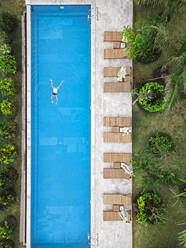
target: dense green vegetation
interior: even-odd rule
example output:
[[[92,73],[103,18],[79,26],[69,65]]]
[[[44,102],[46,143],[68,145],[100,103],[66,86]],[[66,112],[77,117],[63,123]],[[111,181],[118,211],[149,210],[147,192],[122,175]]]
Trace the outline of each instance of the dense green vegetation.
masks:
[[[138,31],[144,28],[144,22],[149,33],[154,29],[154,38],[148,36],[152,43],[149,52],[153,53],[153,49],[161,50],[161,54],[151,61],[141,61],[136,55],[134,62],[134,86],[133,95],[134,99],[133,116],[133,159],[134,175],[133,186],[134,208],[135,215],[133,225],[133,244],[134,248],[168,248],[183,247],[185,238],[185,223],[181,223],[186,213],[185,190],[186,182],[184,178],[185,170],[184,166],[186,159],[184,154],[185,140],[184,118],[186,102],[184,98],[185,90],[186,42],[184,26],[185,21],[183,13],[186,12],[185,1],[179,0],[171,1],[151,0],[153,1],[143,0],[138,1],[134,0],[134,29],[128,30],[125,28],[124,32],[134,35],[135,39],[139,33],[142,46],[137,46],[138,54],[143,53],[145,46],[150,44],[146,34],[143,38],[143,33]],[[152,108],[145,108],[139,101],[145,97],[143,104],[147,105],[146,100],[154,94],[150,90],[143,87],[149,82],[156,82],[162,87],[161,92],[164,97],[163,99],[159,94],[155,94],[156,101],[163,100],[157,104],[162,107],[151,112]],[[158,204],[154,209],[156,217],[160,215],[160,222],[152,221],[153,214],[149,214],[155,193]],[[135,51],[136,47],[134,43],[137,40],[133,39],[133,44],[129,50]]]
[[[168,248],[183,247],[186,243],[185,225],[182,221],[185,215],[185,180],[183,176],[185,171],[183,166],[186,161],[184,152],[185,140],[184,118],[186,102],[183,97],[185,93],[185,62],[186,42],[184,26],[185,20],[183,16],[185,0],[134,0],[134,19],[135,29],[125,27],[124,32],[130,58],[134,58],[134,100],[135,104],[133,110],[133,130],[134,172],[135,176],[133,181],[134,203],[135,215],[133,225],[133,242],[134,248]],[[20,247],[19,240],[20,191],[20,160],[21,100],[21,43],[20,18],[23,8],[23,0],[8,0],[0,2],[0,130],[0,239],[0,248]]]
[[[138,207],[136,216],[137,220],[137,222],[147,227],[150,224],[162,224],[166,222],[167,218],[167,205],[163,203],[163,202],[158,195],[153,192],[146,192],[142,194],[137,198],[137,207]]]
[[[0,1],[0,248],[19,248],[23,246],[19,242],[19,230],[20,208],[21,159],[21,90],[21,16],[23,12],[24,4],[24,0],[8,0],[4,1]]]

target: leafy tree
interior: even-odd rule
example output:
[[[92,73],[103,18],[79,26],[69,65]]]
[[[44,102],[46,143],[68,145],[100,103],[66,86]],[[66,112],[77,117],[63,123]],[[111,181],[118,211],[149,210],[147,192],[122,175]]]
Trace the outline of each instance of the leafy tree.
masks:
[[[5,44],[3,44],[0,49],[1,50],[3,54],[10,54],[11,52],[11,47],[9,45]]]
[[[15,149],[15,146],[10,144],[1,144],[0,147],[0,162],[4,164],[8,164],[14,162],[16,157],[17,157],[17,153]]]
[[[6,239],[0,239],[0,247],[3,248],[14,248],[15,246],[13,241],[9,239],[8,240]]]
[[[144,191],[146,188],[147,190],[152,189],[157,189],[157,191],[162,184],[169,185],[175,185],[178,181],[179,180],[182,173],[182,165],[178,165],[173,169],[169,164],[169,168],[166,168],[162,167],[162,160],[158,157],[153,154],[151,150],[147,149],[142,151],[141,151],[134,154],[133,165],[134,172],[134,176],[140,179],[140,184],[139,182],[138,187],[143,187]]]
[[[14,56],[7,54],[3,55],[1,55],[0,58],[0,68],[4,73],[8,73],[15,74],[17,69],[16,68],[16,60]]]
[[[0,19],[0,29],[6,32],[10,32],[14,31],[17,26],[17,21],[16,17],[7,12],[3,12],[2,14],[1,12]]]
[[[15,202],[16,198],[16,194],[14,190],[15,189],[10,188],[6,188],[8,189],[0,190],[0,210],[4,210],[8,208]]]
[[[141,27],[136,30],[133,29],[129,27],[128,26],[124,27],[123,36],[123,41],[127,43],[128,43],[127,48],[126,48],[128,52],[128,57],[132,59],[136,59],[141,62],[144,63],[150,63],[154,61],[159,57],[160,53],[160,48],[159,50],[155,48],[154,49],[154,44],[156,36],[157,30],[151,28],[151,25],[156,25],[156,22],[151,20],[146,20],[141,26]]]
[[[137,219],[137,222],[145,226],[147,226],[150,224],[156,225],[157,224],[162,224],[166,222],[167,218],[168,207],[167,206],[160,198],[156,193],[152,192],[145,192],[147,193],[142,193],[137,199],[137,206],[138,210],[136,215]]]
[[[4,115],[10,115],[8,116],[13,115],[14,115],[16,109],[15,106],[12,101],[11,101],[7,99],[3,100],[0,104],[0,108],[2,112]]]
[[[18,177],[18,174],[16,169],[12,167],[9,166],[8,168],[8,166],[4,168],[0,171],[0,187],[5,189],[7,187],[13,186],[15,183]]]
[[[12,232],[13,232],[7,220],[4,220],[0,225],[0,238],[3,239],[10,239],[11,237]]]
[[[14,230],[15,230],[17,223],[16,218],[13,216],[10,215],[6,217],[0,224],[0,239],[10,239]]]
[[[16,92],[14,83],[12,79],[13,78],[2,78],[4,79],[0,80],[0,91],[3,96],[15,95]]]
[[[0,43],[2,44],[3,43],[7,43],[9,41],[8,36],[5,31],[0,31]]]
[[[0,136],[3,138],[8,140],[13,139],[16,137],[17,130],[17,126],[16,122],[10,121],[0,121]]]
[[[170,93],[168,98],[166,102],[166,113],[169,113],[174,107],[177,101],[179,101],[181,98],[181,88],[185,86],[183,85],[186,84],[186,35],[184,35],[183,43],[178,52],[173,56],[169,59],[166,65],[164,65],[164,68],[168,67],[169,69],[169,71],[171,71],[171,67],[174,68],[172,72],[172,73],[169,74],[169,78],[168,79],[170,82]]]
[[[162,78],[164,78],[166,83],[166,87],[165,106],[165,113],[169,113],[173,109],[177,102],[181,100],[182,98],[182,94],[184,86],[185,83],[186,85],[186,36],[185,34],[183,38],[180,42],[176,41],[174,41],[178,43],[173,45],[174,47],[178,46],[178,50],[172,49],[172,56],[166,55],[169,57],[166,63],[161,67],[160,71],[161,75],[157,78],[151,79],[149,80],[156,80]],[[167,41],[163,40],[165,41],[162,40],[162,44],[163,42],[165,43]],[[169,73],[164,73],[166,71]],[[161,44],[161,43],[159,45],[163,46]]]

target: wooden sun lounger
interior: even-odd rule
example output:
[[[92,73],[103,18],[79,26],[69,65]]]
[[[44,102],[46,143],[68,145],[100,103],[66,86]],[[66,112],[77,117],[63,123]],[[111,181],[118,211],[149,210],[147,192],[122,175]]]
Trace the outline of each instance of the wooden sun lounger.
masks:
[[[122,93],[127,92],[131,92],[131,86],[130,82],[125,83],[109,82],[108,83],[104,83],[104,92],[107,93],[115,93],[124,92]]]
[[[111,127],[130,127],[132,125],[132,121],[131,117],[104,117],[104,126]]]
[[[131,162],[132,158],[132,153],[104,153],[104,162],[108,163],[121,162]]]
[[[119,212],[113,211],[103,211],[103,220],[106,221],[123,221],[119,214]],[[131,221],[131,211],[129,211],[131,210],[127,211],[129,216],[128,223],[132,222]]]
[[[104,202],[104,204],[109,205],[116,205],[131,206],[132,204],[132,199],[131,195],[117,194],[104,194],[103,200]]]
[[[130,134],[126,134],[119,132],[121,133],[105,132],[104,133],[104,142],[119,143],[127,143],[132,142],[132,135]]]
[[[120,71],[121,67],[104,67],[104,77],[118,77],[118,72]],[[131,71],[131,67],[130,66],[126,66],[126,75],[130,75]]]
[[[125,48],[121,48],[119,49],[104,49],[104,59],[122,59],[127,57],[128,55],[128,53],[126,49]]]
[[[104,179],[129,179],[132,177],[123,170],[125,169],[120,168],[104,168],[103,175]]]
[[[122,42],[123,36],[122,32],[109,31],[105,31],[104,34],[104,41],[107,42],[113,42],[117,41]]]
[[[113,48],[115,49],[119,49],[121,46],[121,42],[113,42]]]

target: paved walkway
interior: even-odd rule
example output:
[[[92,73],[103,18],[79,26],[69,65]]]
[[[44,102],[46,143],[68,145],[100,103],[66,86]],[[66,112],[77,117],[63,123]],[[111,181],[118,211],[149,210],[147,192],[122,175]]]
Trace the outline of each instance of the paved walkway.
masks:
[[[98,21],[96,21],[96,179],[95,177],[96,185],[96,197],[95,201],[96,219],[96,232],[99,236],[99,247],[102,248],[132,248],[132,225],[121,222],[103,222],[103,209],[111,208],[111,206],[103,206],[103,193],[132,193],[132,185],[131,181],[125,180],[109,180],[103,179],[103,168],[111,165],[103,163],[103,152],[132,152],[132,144],[112,143],[103,143],[103,131],[104,133],[103,120],[104,116],[132,116],[132,112],[131,95],[126,93],[103,93],[103,86],[104,82],[103,71],[103,66],[113,66],[118,67],[121,65],[131,65],[131,61],[127,60],[104,60],[103,52],[105,48],[112,48],[112,44],[104,42],[103,43],[104,31],[122,31],[124,25],[132,25],[132,15],[133,11],[132,0],[96,0],[96,7],[98,7]]]
[[[92,247],[107,248],[132,248],[132,224],[127,224],[123,222],[103,222],[103,210],[111,209],[111,206],[103,206],[103,193],[132,193],[132,182],[127,180],[109,180],[103,179],[103,168],[112,166],[108,164],[103,163],[103,152],[132,152],[132,144],[130,143],[125,144],[119,143],[103,143],[103,136],[104,131],[103,122],[104,116],[132,116],[132,108],[131,95],[128,93],[103,93],[104,83],[104,79],[103,70],[104,66],[118,66],[132,65],[131,61],[127,59],[123,60],[104,60],[104,48],[112,48],[112,44],[104,42],[104,31],[122,31],[124,25],[132,26],[133,12],[133,0],[62,0],[26,0],[26,4],[92,4],[92,70],[91,75],[92,101],[91,105],[92,115],[91,126],[92,131],[91,152],[92,169],[91,182],[91,229]]]

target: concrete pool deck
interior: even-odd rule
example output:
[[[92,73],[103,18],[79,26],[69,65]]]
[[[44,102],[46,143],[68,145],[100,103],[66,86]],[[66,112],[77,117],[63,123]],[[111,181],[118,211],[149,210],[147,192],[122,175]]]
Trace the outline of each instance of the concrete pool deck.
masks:
[[[91,29],[92,38],[91,39],[91,51],[92,55],[91,60],[91,247],[110,248],[132,248],[132,224],[127,224],[123,222],[103,222],[103,210],[111,209],[111,206],[105,206],[103,203],[103,193],[132,193],[132,181],[114,179],[116,180],[103,179],[103,168],[112,166],[103,162],[103,152],[113,152],[132,153],[132,143],[103,143],[103,134],[105,130],[103,126],[103,119],[106,115],[115,117],[120,116],[132,117],[132,102],[130,93],[104,93],[104,80],[103,69],[107,66],[114,66],[116,67],[128,65],[132,65],[132,61],[125,59],[114,60],[110,59],[104,60],[104,48],[112,48],[112,44],[108,42],[104,42],[104,31],[122,31],[123,27],[127,25],[132,26],[133,14],[133,1],[131,0],[70,0],[26,0],[27,10],[27,51],[28,63],[27,68],[28,76],[27,81],[28,85],[27,90],[28,99],[27,110],[27,165],[28,169],[27,176],[27,237],[27,248],[30,248],[30,239],[29,235],[30,231],[30,198],[31,194],[30,181],[31,176],[29,168],[31,167],[31,153],[30,138],[31,134],[30,130],[30,104],[31,100],[30,79],[29,80],[31,69],[30,59],[31,55],[30,50],[30,32],[29,27],[30,23],[30,5],[36,5],[76,4],[91,4],[92,8]]]

